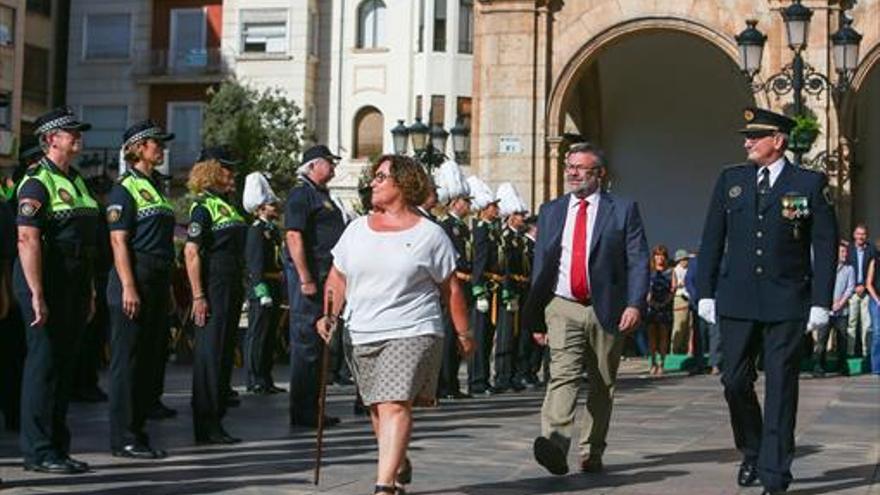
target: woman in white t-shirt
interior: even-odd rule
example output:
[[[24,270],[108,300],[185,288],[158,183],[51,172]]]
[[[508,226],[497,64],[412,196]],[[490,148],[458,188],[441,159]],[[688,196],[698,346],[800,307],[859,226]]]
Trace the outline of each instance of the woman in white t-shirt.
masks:
[[[401,493],[403,485],[410,482],[413,473],[406,452],[412,428],[412,406],[415,400],[433,400],[440,368],[444,334],[442,307],[448,304],[456,331],[460,352],[467,357],[475,345],[468,329],[467,307],[463,291],[454,275],[456,251],[442,228],[419,214],[415,207],[423,202],[432,184],[421,166],[410,158],[397,155],[384,155],[372,167],[372,213],[350,223],[332,251],[334,263],[325,286],[325,300],[334,300],[332,313],[317,322],[318,331],[325,341],[343,306],[352,343],[352,367],[364,404],[368,406],[379,449],[379,458],[375,493]]]

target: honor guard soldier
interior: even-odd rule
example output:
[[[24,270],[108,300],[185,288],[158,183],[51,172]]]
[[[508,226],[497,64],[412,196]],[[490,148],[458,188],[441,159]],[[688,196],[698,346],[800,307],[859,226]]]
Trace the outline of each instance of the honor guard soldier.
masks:
[[[538,346],[534,339],[532,330],[521,326],[519,330],[518,347],[515,369],[515,379],[531,387],[536,387],[540,383],[537,374],[543,363],[546,363],[549,357],[549,352],[545,346]],[[526,279],[530,281],[535,252],[535,245],[537,237],[537,215],[527,215],[524,219],[524,224],[522,238],[522,245],[523,251],[522,260]],[[528,297],[529,283],[527,281],[520,299],[523,304]],[[545,365],[545,376],[549,370]]]
[[[315,428],[318,422],[319,373],[323,342],[315,331],[314,323],[323,313],[324,282],[332,265],[332,250],[345,228],[344,214],[331,197],[327,185],[335,175],[336,163],[340,158],[323,145],[316,145],[305,151],[299,171],[300,183],[290,191],[284,214],[287,257],[285,267],[289,292],[290,316],[291,373],[290,394],[290,425]],[[338,418],[326,418],[323,425],[331,426],[339,422]]]
[[[144,429],[148,413],[153,404],[154,378],[164,356],[162,351],[167,333],[170,292],[170,270],[174,260],[173,240],[175,221],[173,207],[162,191],[161,176],[155,169],[163,162],[166,143],[174,138],[153,121],[145,119],[128,128],[123,135],[123,156],[128,168],[111,188],[106,214],[113,254],[113,264],[107,286],[107,296],[111,325],[110,404],[110,445],[113,456],[143,459],[158,459],[167,456],[163,450],[153,448]]]
[[[511,389],[518,392],[525,388],[524,384],[514,376],[514,367],[517,356],[519,333],[519,310],[521,300],[529,281],[524,262],[524,239],[521,233],[527,208],[513,184],[506,182],[499,185],[496,196],[503,225],[501,229],[501,262],[503,277],[501,288],[500,304],[497,305],[497,321],[495,351],[495,388],[497,392],[503,392]]]
[[[34,124],[46,156],[29,168],[18,189],[17,219],[19,256],[14,269],[14,289],[25,320],[27,347],[22,394],[21,443],[25,469],[48,473],[71,474],[89,471],[89,465],[69,457],[70,435],[66,422],[74,365],[86,324],[94,307],[93,269],[98,205],[87,189],[84,179],[71,165],[82,149],[82,132],[91,128],[90,124],[80,122],[69,108],[61,107],[39,117]]]
[[[244,353],[248,391],[257,394],[272,394],[286,392],[282,388],[275,386],[272,374],[274,358],[275,331],[278,327],[282,289],[282,268],[280,259],[281,233],[276,223],[279,217],[279,200],[265,176],[259,172],[253,172],[246,177],[243,198],[244,210],[256,218],[247,231],[245,255],[248,277],[248,329],[245,340]]]
[[[724,169],[715,186],[706,219],[698,261],[697,283],[699,315],[710,323],[718,322],[722,336],[724,368],[722,379],[736,446],[743,456],[737,479],[740,486],[752,485],[759,479],[766,493],[784,493],[792,479],[790,468],[795,452],[794,431],[798,398],[798,376],[804,331],[826,324],[831,306],[836,268],[837,225],[825,174],[801,169],[787,160],[785,153],[794,121],[782,115],[761,109],[750,108],[745,111],[746,127],[741,130],[749,162]],[[765,374],[764,418],[753,384],[757,377],[755,359],[762,354]]]
[[[446,161],[437,170],[438,199],[446,204],[447,216],[439,223],[453,243],[457,256],[455,275],[467,297],[471,292],[470,284],[471,276],[471,231],[465,219],[471,207],[470,190],[458,164],[453,161]],[[438,397],[443,398],[459,399],[469,397],[461,389],[458,376],[461,360],[457,344],[457,338],[448,308],[444,311],[445,327],[445,336],[440,378],[438,384]]]
[[[475,300],[473,316],[474,336],[476,343],[476,350],[469,363],[469,390],[471,394],[492,394],[496,392],[490,384],[490,366],[500,287],[503,280],[500,251],[501,239],[498,223],[498,202],[488,185],[475,176],[470,176],[467,180],[473,198],[472,205],[478,216],[472,223],[473,252],[472,287],[472,295]]]
[[[192,291],[195,334],[192,407],[195,439],[197,443],[216,444],[229,444],[241,441],[226,432],[221,423],[228,406],[238,405],[238,399],[230,395],[230,384],[236,335],[243,301],[243,258],[247,226],[242,214],[234,204],[232,195],[235,189],[234,168],[239,164],[225,147],[205,148],[190,173],[188,187],[197,197],[191,208],[187,239],[184,250],[188,275]]]

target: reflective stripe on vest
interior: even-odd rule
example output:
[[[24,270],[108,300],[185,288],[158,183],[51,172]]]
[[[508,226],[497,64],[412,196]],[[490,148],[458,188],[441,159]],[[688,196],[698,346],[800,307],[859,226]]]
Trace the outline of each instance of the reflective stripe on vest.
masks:
[[[247,225],[244,218],[240,215],[238,211],[223,199],[210,193],[203,193],[190,208],[190,216],[194,208],[198,205],[204,206],[209,212],[212,222],[212,231],[217,231],[232,227],[243,226]]]
[[[69,177],[55,171],[46,163],[44,158],[37,166],[35,171],[28,173],[18,186],[18,193],[28,180],[37,180],[43,184],[49,194],[49,203],[46,215],[49,219],[60,220],[81,216],[97,216],[99,211],[97,202],[90,194],[82,177],[74,171],[74,177],[72,181]]]
[[[173,208],[171,204],[153,185],[150,180],[138,176],[133,173],[130,173],[123,177],[121,184],[129,193],[135,202],[138,220],[157,215],[161,215],[174,216]]]

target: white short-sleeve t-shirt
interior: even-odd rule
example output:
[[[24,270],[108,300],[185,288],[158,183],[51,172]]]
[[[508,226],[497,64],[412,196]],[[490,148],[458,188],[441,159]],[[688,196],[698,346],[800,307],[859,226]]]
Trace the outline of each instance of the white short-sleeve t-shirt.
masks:
[[[441,227],[424,218],[411,228],[402,231],[390,232],[375,231],[369,227],[366,215],[350,223],[333,249],[334,265],[346,278],[346,317],[353,344],[358,345],[390,339],[444,333],[441,306],[440,285],[455,269],[456,253],[450,240]]]

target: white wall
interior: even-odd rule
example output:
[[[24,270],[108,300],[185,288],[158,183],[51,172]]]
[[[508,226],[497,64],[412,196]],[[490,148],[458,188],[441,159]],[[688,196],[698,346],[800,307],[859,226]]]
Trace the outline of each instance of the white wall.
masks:
[[[698,38],[683,34],[667,32],[636,35],[608,48],[598,61],[601,81],[603,145],[609,156],[609,168],[613,176],[612,191],[638,201],[650,244],[664,243],[671,251],[680,247],[696,248],[700,239],[707,205],[715,180],[724,165],[743,161],[742,138],[735,132],[742,124],[742,108],[750,104],[750,97],[733,63],[719,50]]]
[[[361,2],[353,0],[339,0],[334,2],[332,21],[333,37],[331,49],[331,79],[327,143],[333,150],[339,150],[344,159],[332,186],[345,196],[352,196],[359,172],[365,161],[349,159],[353,151],[354,118],[358,111],[367,105],[375,107],[383,114],[383,147],[385,152],[394,152],[390,131],[400,118],[410,125],[416,115],[415,103],[416,95],[422,95],[424,121],[427,121],[431,95],[443,95],[445,99],[445,126],[447,130],[455,124],[457,96],[471,96],[472,80],[472,55],[458,53],[458,0],[447,0],[447,40],[445,52],[432,53],[434,0],[425,0],[424,53],[417,53],[419,0],[386,0],[385,35],[385,46],[377,49],[355,49],[357,30],[357,9]],[[447,144],[451,152],[451,138]],[[340,21],[344,26],[340,32]]]

